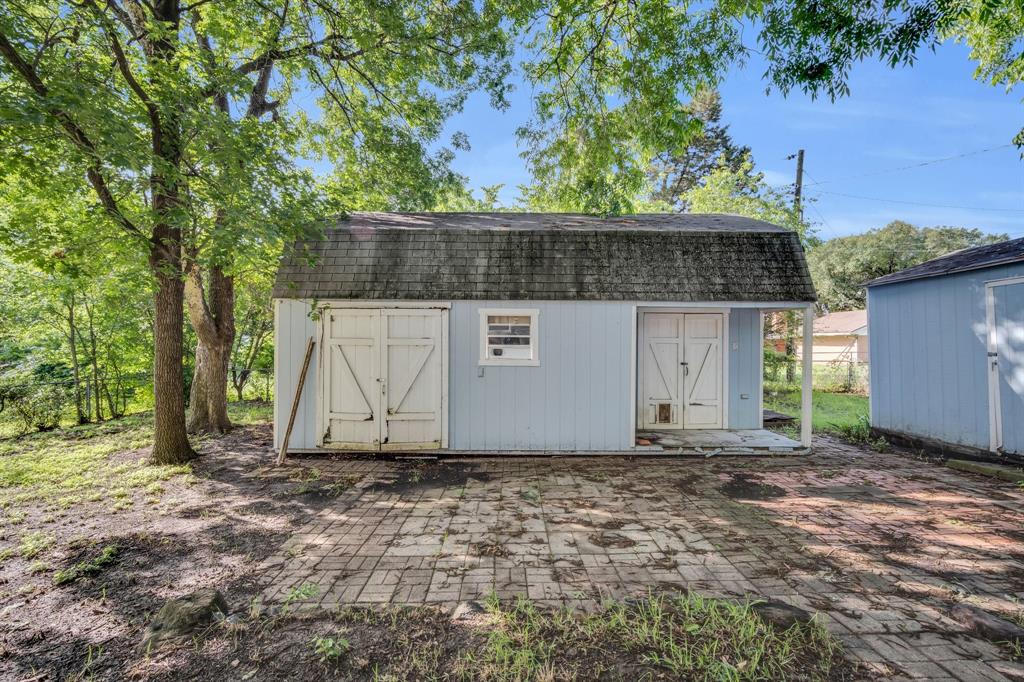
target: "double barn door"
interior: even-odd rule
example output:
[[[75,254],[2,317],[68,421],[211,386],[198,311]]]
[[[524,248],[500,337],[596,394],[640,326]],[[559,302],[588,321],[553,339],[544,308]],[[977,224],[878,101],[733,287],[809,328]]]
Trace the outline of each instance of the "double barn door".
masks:
[[[724,429],[723,371],[724,315],[720,313],[666,313],[644,312],[641,319],[640,390],[640,422],[643,428]]]
[[[415,309],[368,309],[326,309],[323,314],[323,381],[322,444],[327,447],[358,450],[394,450],[442,448],[445,435],[446,347],[447,310],[431,308]]]

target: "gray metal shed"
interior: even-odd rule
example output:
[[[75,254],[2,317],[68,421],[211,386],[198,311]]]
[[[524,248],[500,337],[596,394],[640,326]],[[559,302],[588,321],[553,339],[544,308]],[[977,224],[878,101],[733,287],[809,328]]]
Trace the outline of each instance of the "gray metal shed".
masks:
[[[868,323],[870,338],[871,419],[873,427],[890,436],[948,450],[977,454],[992,453],[1014,457],[1024,457],[1024,238],[963,250],[868,282]]]
[[[320,240],[294,243],[282,260],[275,286],[276,427],[288,414],[308,338],[318,345],[300,403],[292,445],[297,450],[332,448],[366,451],[430,449],[485,452],[801,451],[810,446],[809,391],[805,434],[799,443],[761,429],[762,317],[767,310],[810,309],[815,296],[797,234],[760,221],[721,215],[642,215],[608,218],[568,214],[481,213],[356,213],[337,221]]]

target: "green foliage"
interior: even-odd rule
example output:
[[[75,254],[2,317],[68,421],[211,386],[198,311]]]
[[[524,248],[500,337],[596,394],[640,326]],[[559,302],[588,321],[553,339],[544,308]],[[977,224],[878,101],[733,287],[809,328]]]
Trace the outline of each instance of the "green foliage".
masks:
[[[823,93],[833,99],[850,94],[849,79],[851,66],[866,59],[877,58],[892,67],[913,65],[923,51],[935,48],[942,40],[954,39],[967,45],[976,64],[975,78],[1010,90],[1022,82],[1024,74],[1024,4],[1014,0],[895,0],[887,2],[870,2],[862,0],[783,0],[763,3],[760,13],[762,26],[759,36],[761,51],[768,62],[767,78],[784,92],[799,89],[814,95]],[[1024,145],[1023,129],[1014,140],[1019,145]]]
[[[726,159],[720,159],[717,166],[701,185],[696,186],[684,195],[690,211],[696,213],[728,213],[766,221],[797,232],[807,245],[815,243],[813,232],[793,205],[791,196],[770,186],[765,182],[763,173],[757,172],[749,154],[745,154],[737,168],[731,167]]]
[[[529,58],[524,65],[526,79],[535,90],[533,119],[519,131],[534,182],[523,197],[530,209],[579,211],[598,214],[619,214],[639,211],[636,199],[645,193],[648,169],[655,155],[683,150],[702,127],[679,99],[717,82],[742,52],[738,18],[745,10],[740,6],[723,3],[700,9],[663,0],[639,3],[602,3],[566,0],[534,5],[543,22],[527,39]]]
[[[56,542],[54,537],[40,531],[34,531],[22,535],[20,539],[19,552],[23,558],[29,560],[34,559],[42,553],[52,547]]]
[[[652,199],[664,202],[670,206],[683,210],[688,208],[685,196],[690,190],[702,184],[721,164],[733,172],[739,172],[750,151],[749,147],[735,145],[728,132],[728,126],[721,123],[722,109],[720,94],[714,89],[701,89],[686,106],[686,111],[702,125],[699,131],[680,152],[663,152],[657,155],[648,171],[649,179],[653,188]]]
[[[480,653],[465,654],[459,670],[462,679],[512,681],[542,679],[585,679],[601,677],[610,652],[622,652],[613,658],[638,662],[624,669],[645,680],[651,670],[672,678],[701,680],[828,679],[842,664],[841,646],[819,623],[797,624],[783,631],[764,622],[751,607],[751,603],[712,599],[692,593],[670,596],[652,595],[629,602],[607,600],[600,611],[580,616],[567,610],[543,611],[525,598],[503,603],[492,595],[485,604],[492,620],[486,646]]]
[[[34,430],[42,432],[52,430],[58,427],[70,397],[68,388],[60,383],[35,384],[7,382],[0,384],[0,413],[8,409],[16,416],[21,428],[21,434]]]
[[[888,443],[883,437],[874,437],[871,431],[871,427],[869,417],[865,414],[860,414],[855,422],[836,425],[835,431],[843,438],[853,443],[866,445],[879,452],[887,451]]]
[[[324,637],[314,637],[312,641],[313,649],[314,653],[321,663],[336,663],[350,650],[351,646],[350,642],[344,637],[337,637],[328,636]]]
[[[823,431],[834,432],[847,427],[856,426],[861,419],[867,417],[869,409],[868,396],[851,393],[838,393],[814,390],[812,401],[812,419],[814,431],[819,432]],[[764,407],[799,419],[801,408],[801,400],[799,387],[788,384],[766,382],[764,389]]]
[[[94,575],[115,562],[119,552],[117,544],[105,545],[100,553],[91,560],[80,562],[69,568],[55,572],[53,580],[55,585],[61,585],[71,583],[83,577]]]
[[[871,230],[862,234],[831,239],[810,250],[808,254],[808,264],[819,298],[819,305],[830,311],[861,309],[866,306],[866,293],[862,284],[872,279],[896,272],[959,249],[995,243],[1008,239],[1006,234],[988,235],[976,229],[943,226],[921,228],[902,221],[893,221],[883,228]]]
[[[189,472],[188,466],[148,466],[143,460],[111,461],[109,455],[145,446],[152,434],[152,415],[136,415],[98,425],[85,425],[26,436],[16,440],[0,440],[0,506],[16,505],[39,499],[62,509],[88,500],[99,501],[104,499],[124,505],[131,504],[131,494],[152,484]]]

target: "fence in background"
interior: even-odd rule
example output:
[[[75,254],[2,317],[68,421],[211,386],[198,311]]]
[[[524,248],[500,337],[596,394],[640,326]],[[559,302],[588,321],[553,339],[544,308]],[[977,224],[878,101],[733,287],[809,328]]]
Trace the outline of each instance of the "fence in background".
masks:
[[[842,393],[854,393],[868,395],[870,390],[869,379],[869,363],[846,360],[813,360],[812,365],[812,385],[815,390]],[[791,384],[798,388],[802,381],[802,364],[800,360],[793,359],[792,382],[787,381],[786,362],[765,363],[765,381],[774,384]]]

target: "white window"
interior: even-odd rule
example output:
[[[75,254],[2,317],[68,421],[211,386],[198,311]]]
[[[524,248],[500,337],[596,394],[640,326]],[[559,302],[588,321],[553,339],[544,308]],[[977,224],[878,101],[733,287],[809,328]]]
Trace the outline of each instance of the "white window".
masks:
[[[538,325],[539,309],[480,309],[480,365],[506,365],[535,366],[539,365],[538,345]]]

